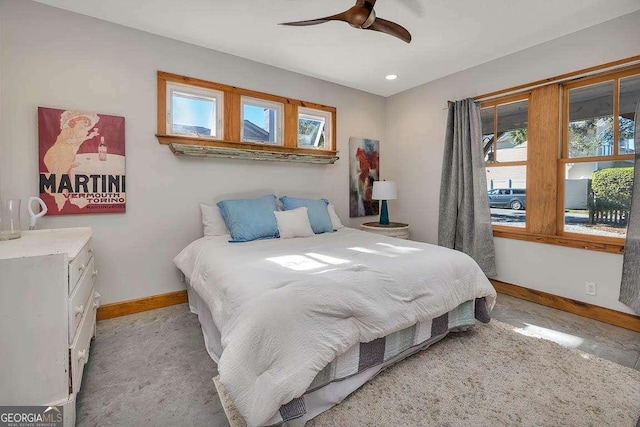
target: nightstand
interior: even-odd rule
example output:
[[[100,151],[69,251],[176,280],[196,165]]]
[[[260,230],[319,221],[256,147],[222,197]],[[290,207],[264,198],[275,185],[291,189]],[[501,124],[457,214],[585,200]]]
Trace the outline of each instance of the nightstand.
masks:
[[[361,228],[365,231],[396,238],[403,239],[409,239],[409,225],[404,223],[391,222],[387,225],[383,225],[377,222],[368,222],[361,225]]]

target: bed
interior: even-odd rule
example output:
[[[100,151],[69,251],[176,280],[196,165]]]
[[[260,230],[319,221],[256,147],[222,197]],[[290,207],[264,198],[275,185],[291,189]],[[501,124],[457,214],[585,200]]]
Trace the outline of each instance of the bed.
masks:
[[[173,260],[187,280],[190,309],[199,316],[208,352],[219,368],[220,381],[249,426],[275,425],[298,426],[336,404],[387,366],[427,347],[452,332],[462,331],[473,326],[475,318],[487,322],[496,297],[495,291],[476,263],[465,254],[429,244],[391,238],[346,227],[332,233],[318,234],[304,238],[255,240],[243,243],[229,243],[229,236],[206,236],[190,244]]]

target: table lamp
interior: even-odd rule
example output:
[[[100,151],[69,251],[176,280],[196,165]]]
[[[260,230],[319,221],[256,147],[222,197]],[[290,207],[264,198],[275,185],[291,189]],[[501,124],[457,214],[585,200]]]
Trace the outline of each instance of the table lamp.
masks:
[[[397,190],[396,185],[394,181],[376,181],[373,183],[372,198],[374,200],[382,200],[380,215],[379,224],[384,225],[389,225],[389,218],[388,213],[387,200],[393,200],[397,199]]]

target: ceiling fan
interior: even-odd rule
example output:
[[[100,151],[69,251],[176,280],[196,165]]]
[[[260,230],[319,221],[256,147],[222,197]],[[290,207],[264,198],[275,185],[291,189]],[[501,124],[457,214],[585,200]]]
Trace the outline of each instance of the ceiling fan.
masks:
[[[408,43],[411,43],[411,35],[408,30],[396,23],[376,17],[374,6],[377,0],[357,0],[356,5],[344,12],[330,16],[311,20],[283,23],[279,25],[300,26],[316,25],[331,21],[343,21],[355,28],[377,31],[394,36]]]

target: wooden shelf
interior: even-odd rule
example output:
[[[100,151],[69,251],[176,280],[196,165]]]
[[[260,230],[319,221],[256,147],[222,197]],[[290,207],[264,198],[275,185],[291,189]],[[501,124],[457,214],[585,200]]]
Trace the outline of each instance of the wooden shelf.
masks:
[[[221,147],[209,145],[199,145],[176,143],[170,143],[169,146],[172,152],[177,155],[200,157],[231,158],[238,159],[268,161],[277,161],[320,164],[332,164],[340,158],[333,152],[325,152],[309,153],[308,150],[304,153],[297,153],[283,150],[275,151],[241,148]]]

